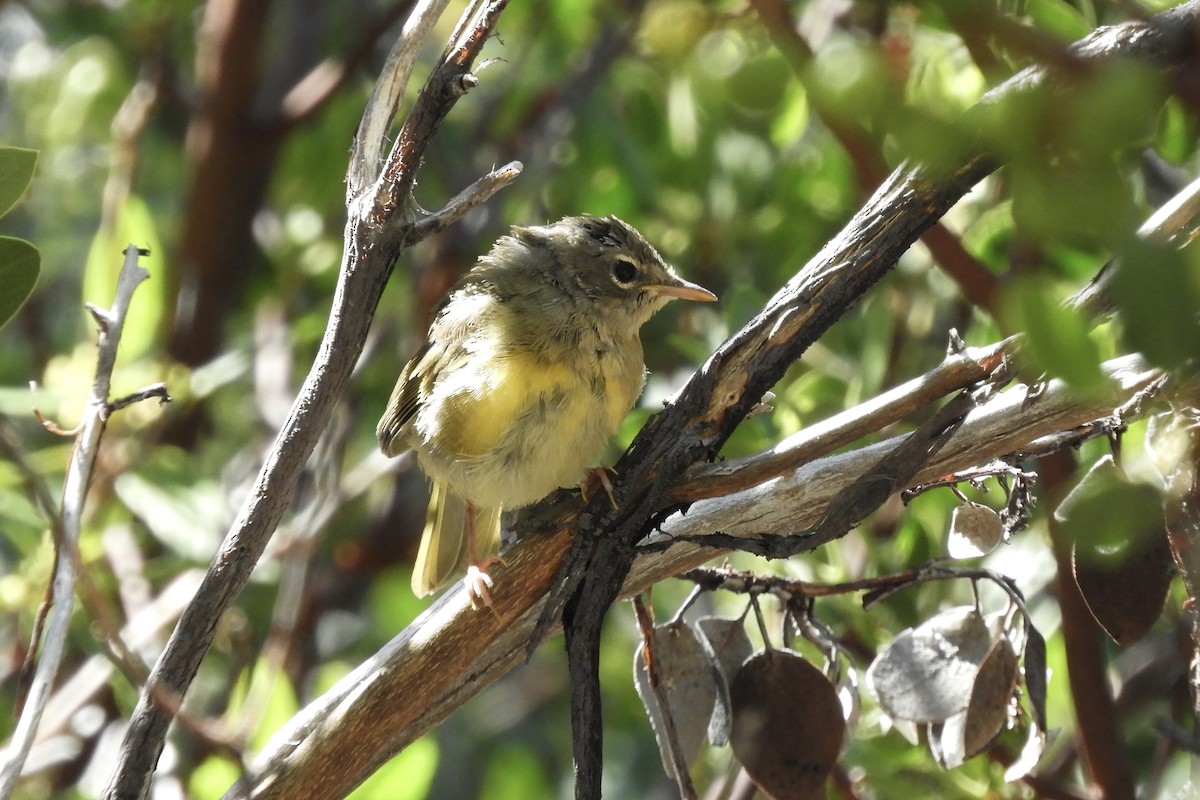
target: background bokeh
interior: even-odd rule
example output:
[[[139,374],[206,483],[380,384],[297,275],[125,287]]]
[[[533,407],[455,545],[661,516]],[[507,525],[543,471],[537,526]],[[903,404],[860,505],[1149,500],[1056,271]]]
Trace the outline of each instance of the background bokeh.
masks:
[[[644,421],[727,335],[736,330],[843,225],[887,170],[909,157],[952,168],[970,138],[980,136],[1009,161],[943,219],[950,247],[919,244],[803,358],[775,389],[774,411],[745,422],[722,453],[742,456],[937,365],[953,327],[972,345],[1026,331],[1032,366],[1089,388],[1100,360],[1138,347],[1169,367],[1195,356],[1196,258],[1131,299],[1118,320],[1092,329],[1057,304],[1085,284],[1114,253],[1128,252],[1135,227],[1196,168],[1196,105],[1146,69],[1115,66],[1083,76],[1068,98],[1034,97],[1004,118],[965,130],[959,116],[993,86],[1095,28],[1130,17],[1131,4],[1102,0],[974,3],[810,1],[787,4],[811,52],[789,51],[756,9],[738,0],[528,0],[507,8],[471,91],[444,122],[421,171],[416,201],[434,210],[496,163],[524,161],[522,178],[462,222],[403,255],[381,304],[364,357],[269,553],[221,630],[188,699],[188,711],[247,735],[251,752],[300,707],[401,630],[424,606],[407,587],[425,507],[424,478],[407,458],[386,465],[375,453],[374,425],[435,301],[509,224],[539,223],[576,213],[616,214],[639,228],[684,275],[721,295],[713,307],[672,306],[643,330],[651,381],[606,458],[612,462]],[[63,693],[60,728],[40,741],[19,798],[93,798],[102,788],[138,689],[107,665],[98,634],[96,601],[114,621],[140,620],[138,654],[151,661],[237,511],[312,359],[325,324],[341,252],[347,152],[362,108],[406,6],[365,0],[196,3],[45,0],[0,3],[0,141],[40,151],[31,190],[0,226],[40,247],[44,270],[30,302],[0,333],[0,409],[18,433],[28,461],[57,493],[72,445],[36,424],[31,405],[66,428],[76,423],[95,364],[95,335],[82,303],[109,304],[125,241],[148,247],[150,279],[136,293],[114,378],[114,395],[165,380],[174,402],[138,404],[111,418],[79,547],[100,595],[79,605],[64,676],[99,675]],[[354,798],[525,798],[570,796],[566,661],[553,643],[384,767]],[[1166,797],[1186,779],[1188,758],[1164,749],[1153,722],[1188,706],[1181,679],[1179,587],[1153,633],[1129,649],[1103,644],[1141,797]],[[0,462],[0,718],[12,720],[19,668],[53,564],[47,526],[14,468]],[[824,582],[879,575],[941,556],[954,495],[934,491],[905,508],[891,502],[848,538],[794,563],[735,558],[735,564]],[[981,755],[954,772],[939,771],[926,750],[884,730],[869,705],[843,762],[865,797],[1028,797],[1036,788],[1004,784],[999,759]],[[631,678],[637,630],[627,604],[611,613],[603,647],[608,797],[673,798]],[[1072,748],[1075,725],[1054,589],[1056,562],[1042,518],[986,562],[1017,579],[1049,644],[1051,726],[1060,729],[1042,779],[1082,797],[1087,776]],[[910,590],[864,612],[853,596],[818,601],[817,614],[865,665],[886,639],[947,605],[972,602],[970,585],[947,582]],[[237,765],[211,743],[177,730],[160,765],[159,797],[217,798],[237,776]],[[1126,438],[1127,470],[1152,475],[1138,426]],[[660,617],[669,617],[689,587],[667,581],[652,596]],[[728,769],[728,750],[709,751],[697,769],[704,786]],[[426,52],[425,70],[458,18],[454,3]],[[1077,454],[1084,467],[1108,449],[1092,441]],[[716,612],[740,614],[742,601],[715,596]]]

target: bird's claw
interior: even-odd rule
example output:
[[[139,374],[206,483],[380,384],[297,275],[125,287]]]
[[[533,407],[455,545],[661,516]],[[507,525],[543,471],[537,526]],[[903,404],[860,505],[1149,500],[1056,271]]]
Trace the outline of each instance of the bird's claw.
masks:
[[[495,611],[489,590],[495,585],[493,579],[483,570],[478,566],[470,565],[464,578],[464,582],[472,607],[477,609],[481,603],[493,611]]]
[[[473,563],[468,566],[464,579],[464,583],[472,608],[478,609],[481,604],[493,612],[498,614],[491,597],[490,591],[494,586],[494,579],[488,574],[487,570],[496,565],[506,563],[498,556],[492,555],[479,564]]]
[[[617,473],[612,467],[601,466],[589,469],[580,485],[580,490],[583,501],[587,502],[595,484],[599,483],[608,497],[614,509],[618,507],[612,483],[608,476],[609,471]]]

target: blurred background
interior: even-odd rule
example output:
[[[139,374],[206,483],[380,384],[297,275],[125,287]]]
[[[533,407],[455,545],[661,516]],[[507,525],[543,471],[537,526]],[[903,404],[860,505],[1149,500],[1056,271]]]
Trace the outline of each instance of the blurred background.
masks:
[[[1196,171],[1196,104],[1143,69],[1114,69],[1083,76],[1077,91],[974,130],[956,124],[962,112],[1022,66],[1050,60],[1094,28],[1170,4],[1096,0],[1019,2],[532,0],[511,3],[477,70],[481,82],[446,119],[421,170],[416,201],[432,211],[497,163],[524,161],[520,180],[454,227],[403,254],[379,309],[365,354],[267,556],[221,630],[186,704],[194,717],[218,720],[255,750],[290,716],[396,634],[424,608],[407,585],[425,510],[425,480],[410,459],[382,460],[373,432],[400,368],[419,342],[434,303],[510,224],[538,224],[576,213],[616,214],[640,229],[681,273],[721,296],[711,308],[674,304],[643,330],[650,382],[605,459],[613,462],[644,421],[728,334],[736,330],[846,222],[889,170],[908,157],[952,168],[972,137],[981,136],[1011,163],[968,196],[777,385],[774,411],[745,422],[722,455],[745,455],[939,364],[952,327],[974,346],[1027,330],[1036,366],[1088,386],[1100,360],[1137,346],[1169,365],[1190,358],[1198,344],[1179,332],[1154,338],[1117,322],[1092,331],[1054,304],[1086,284],[1151,210]],[[124,627],[133,652],[152,663],[240,506],[310,364],[325,326],[341,253],[347,153],[372,82],[411,5],[363,0],[214,0],[208,3],[41,0],[0,3],[0,142],[39,150],[34,184],[0,228],[41,248],[43,271],[29,303],[0,333],[0,405],[28,461],[57,496],[72,446],[34,421],[32,405],[64,428],[76,424],[95,366],[95,332],[82,304],[110,305],[125,242],[149,248],[114,373],[114,396],[165,380],[174,402],[139,404],[113,415],[102,448],[79,547],[97,592],[79,602],[67,662],[18,798],[93,798],[104,786],[137,690],[103,655],[103,631]],[[567,674],[561,648],[552,644],[384,767],[354,798],[529,798],[570,796]],[[1096,639],[1121,710],[1121,733],[1142,797],[1165,797],[1186,778],[1188,758],[1163,748],[1152,721],[1186,707],[1178,585],[1154,631],[1129,649]],[[54,560],[46,523],[14,466],[0,461],[0,735],[7,739],[18,698],[17,676]],[[892,502],[851,536],[801,561],[771,564],[740,556],[735,564],[830,582],[886,573],[942,556],[953,495],[933,491],[906,508]],[[1003,783],[1000,760],[984,755],[951,772],[939,771],[927,751],[882,728],[867,710],[843,763],[866,797],[1028,797],[1040,789]],[[607,791],[613,798],[674,797],[632,682],[632,655],[639,636],[627,603],[610,614],[604,651]],[[1051,726],[1060,729],[1043,780],[1082,797],[1087,775],[1071,745],[1075,724],[1056,598],[1056,560],[1042,519],[986,562],[1016,577],[1049,644]],[[819,601],[817,614],[865,664],[883,641],[948,604],[971,603],[970,586],[949,582],[909,590],[864,613],[854,596]],[[236,779],[238,766],[212,741],[176,730],[161,763],[157,797],[217,798]],[[441,21],[410,89],[410,102],[462,9],[458,2]],[[1196,269],[1144,302],[1194,303]],[[728,750],[711,749],[696,768],[706,786],[728,770]],[[653,592],[660,617],[670,616],[689,587],[668,581]],[[1149,470],[1137,426],[1126,439],[1130,471]],[[737,615],[745,601],[715,597],[706,609]],[[1108,449],[1093,441],[1077,457],[1085,466]]]

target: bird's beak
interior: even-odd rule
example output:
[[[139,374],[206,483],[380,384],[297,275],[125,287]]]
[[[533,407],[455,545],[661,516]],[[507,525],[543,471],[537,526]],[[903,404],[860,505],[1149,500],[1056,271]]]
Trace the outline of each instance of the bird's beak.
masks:
[[[673,282],[669,284],[653,285],[644,287],[644,290],[654,295],[670,299],[679,299],[703,302],[713,302],[718,299],[715,294],[699,285],[673,275]]]

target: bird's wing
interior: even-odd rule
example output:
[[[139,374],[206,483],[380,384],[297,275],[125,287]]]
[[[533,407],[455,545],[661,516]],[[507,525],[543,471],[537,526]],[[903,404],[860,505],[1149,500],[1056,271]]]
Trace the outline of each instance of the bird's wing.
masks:
[[[386,410],[377,427],[377,437],[382,451],[389,456],[397,455],[412,447],[408,439],[410,423],[441,374],[454,369],[467,355],[463,346],[470,334],[471,320],[457,314],[447,314],[443,305],[443,312],[436,318],[429,331],[427,340],[403,368],[391,395]]]

